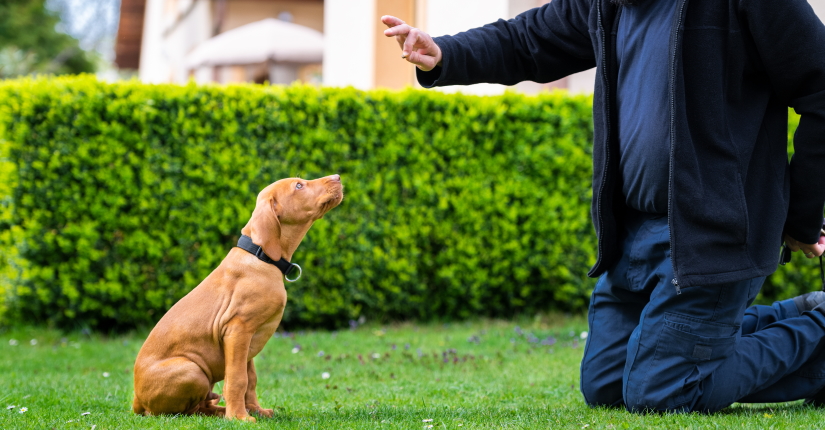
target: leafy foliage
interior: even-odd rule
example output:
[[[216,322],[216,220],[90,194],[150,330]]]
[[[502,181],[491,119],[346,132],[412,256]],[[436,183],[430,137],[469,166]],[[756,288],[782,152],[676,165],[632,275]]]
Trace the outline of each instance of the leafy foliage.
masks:
[[[56,30],[59,20],[58,15],[45,7],[46,0],[5,0],[0,3],[0,78],[5,78],[36,73],[65,74],[72,74],[95,71],[95,67],[88,54],[79,48],[77,40],[66,34]]]
[[[233,245],[253,208],[258,190],[278,179],[291,176],[314,178],[339,172],[345,185],[345,201],[312,228],[294,257],[306,273],[298,283],[288,285],[287,324],[339,326],[361,315],[384,320],[462,319],[472,316],[506,317],[549,310],[584,311],[594,282],[584,274],[595,261],[596,242],[589,216],[591,193],[591,99],[561,93],[481,97],[412,90],[396,92],[304,87],[146,85],[135,82],[106,84],[89,77],[11,80],[0,84],[0,310],[10,320],[118,330],[150,324],[215,268]],[[818,273],[808,266],[790,266],[768,281],[764,301],[813,286]]]
[[[0,134],[6,159],[0,170],[3,197],[0,213],[8,307],[13,319],[116,330],[151,323],[213,270],[233,245],[253,208],[256,192],[277,179],[292,176],[311,178],[340,172],[346,188],[344,203],[313,226],[294,259],[304,267],[305,277],[288,287],[290,298],[285,322],[334,326],[361,315],[397,319],[465,318],[474,315],[502,316],[553,308],[584,309],[592,282],[584,274],[594,260],[594,238],[587,210],[590,198],[590,99],[557,94],[529,97],[513,94],[497,97],[456,96],[413,90],[395,92],[303,87],[274,88],[250,86],[213,87],[101,83],[89,77],[7,81],[0,85]]]

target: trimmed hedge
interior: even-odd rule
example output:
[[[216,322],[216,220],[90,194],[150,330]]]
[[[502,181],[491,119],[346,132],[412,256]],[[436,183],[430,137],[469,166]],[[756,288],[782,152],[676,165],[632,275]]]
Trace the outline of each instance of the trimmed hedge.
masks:
[[[584,276],[593,259],[594,238],[587,211],[590,197],[590,99],[557,94],[532,97],[510,94],[499,97],[456,96],[424,91],[385,92],[303,87],[145,85],[135,82],[109,84],[84,77],[8,81],[0,84],[0,130],[5,160],[0,181],[7,184],[0,219],[4,245],[8,314],[14,319],[59,325],[86,325],[99,329],[120,329],[151,323],[210,272],[234,244],[252,209],[257,192],[272,181],[289,176],[312,178],[339,172],[345,185],[345,202],[314,226],[293,258],[305,268],[302,280],[287,287],[290,299],[284,323],[339,326],[360,315],[385,319],[455,319],[477,315],[504,316],[553,308],[583,309],[593,282]]]
[[[504,317],[552,310],[584,311],[594,281],[584,275],[595,260],[595,238],[588,214],[591,195],[591,99],[561,93],[481,97],[412,90],[397,92],[305,87],[147,85],[135,82],[107,84],[90,77],[10,80],[0,83],[0,314],[8,321],[115,330],[151,324],[217,266],[236,241],[253,208],[257,192],[272,181],[291,176],[314,178],[339,172],[345,185],[345,201],[312,228],[294,257],[306,273],[298,283],[288,285],[289,301],[283,323],[290,325],[340,326],[361,315],[379,319],[459,319],[474,316]],[[800,287],[817,276],[809,262],[803,269],[793,265],[773,279],[794,280]],[[769,282],[765,290],[774,297],[796,290]]]

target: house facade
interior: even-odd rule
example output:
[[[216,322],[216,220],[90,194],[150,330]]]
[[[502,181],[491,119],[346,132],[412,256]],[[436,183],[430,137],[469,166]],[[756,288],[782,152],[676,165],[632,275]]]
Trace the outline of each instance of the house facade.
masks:
[[[191,79],[201,82],[217,82],[222,83],[255,81],[261,74],[262,64],[229,64],[206,68],[192,68],[187,65],[187,56],[197,47],[213,37],[245,25],[268,18],[274,18],[303,26],[321,32],[324,27],[324,0],[123,0],[121,22],[135,20],[133,16],[139,14],[137,3],[143,3],[142,26],[139,52],[130,56],[123,55],[121,60],[120,44],[121,34],[118,35],[118,52],[116,63],[138,64],[138,75],[140,80],[153,83],[168,82],[183,83]],[[288,75],[310,82],[320,83],[321,63],[295,66],[296,72]],[[266,76],[272,67],[264,67]],[[136,33],[132,25],[131,34]],[[129,3],[130,9],[123,8]]]
[[[399,49],[395,41],[383,35],[384,26],[380,22],[381,15],[395,15],[435,36],[455,33],[501,19],[509,19],[531,8],[540,6],[550,0],[122,0],[120,29],[118,37],[116,62],[124,67],[137,67],[139,79],[146,82],[187,82],[190,78],[200,82],[229,82],[260,81],[263,75],[271,83],[289,83],[296,80],[331,86],[353,86],[360,89],[383,88],[397,89],[416,85],[413,67],[401,59]],[[186,58],[195,48],[215,36],[266,18],[273,18],[301,25],[323,33],[323,62],[318,64],[265,65],[259,64],[230,64],[192,69],[187,66]],[[596,72],[589,70],[549,84],[525,82],[512,87],[517,91],[533,93],[552,88],[563,88],[575,92],[592,92]],[[467,87],[442,89],[478,94],[496,94],[507,90],[504,85],[480,84]],[[820,17],[825,17],[825,0],[808,0]],[[278,68],[292,67],[291,72],[278,75],[272,71]]]

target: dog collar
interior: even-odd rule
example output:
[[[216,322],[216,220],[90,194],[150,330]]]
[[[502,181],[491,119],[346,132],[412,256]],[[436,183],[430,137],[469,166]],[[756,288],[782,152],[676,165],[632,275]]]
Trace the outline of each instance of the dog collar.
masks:
[[[291,263],[282,257],[280,260],[275,261],[266,254],[261,246],[255,244],[249,236],[242,235],[238,241],[236,246],[256,256],[260,260],[266,263],[276,266],[283,274],[286,281],[293,282],[297,281],[302,276],[302,268],[297,264]],[[296,277],[292,279],[288,278],[289,273],[297,269],[298,273]]]

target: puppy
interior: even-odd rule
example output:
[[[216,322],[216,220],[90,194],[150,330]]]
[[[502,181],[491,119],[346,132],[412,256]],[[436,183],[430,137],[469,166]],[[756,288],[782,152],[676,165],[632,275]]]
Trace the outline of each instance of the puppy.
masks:
[[[343,187],[338,174],[310,181],[297,178],[282,179],[268,186],[258,194],[256,206],[249,221],[241,231],[243,235],[238,247],[232,249],[216,269],[193,290],[172,307],[155,326],[140,350],[135,363],[133,411],[138,414],[152,415],[167,414],[191,414],[222,415],[229,419],[256,421],[248,412],[267,417],[272,417],[272,410],[261,408],[255,392],[257,380],[253,359],[262,349],[280,324],[287,298],[283,277],[293,280],[300,275],[300,267],[289,263],[295,250],[314,222],[343,201]],[[224,393],[226,408],[216,406],[220,397],[212,391],[215,383],[225,379]]]

